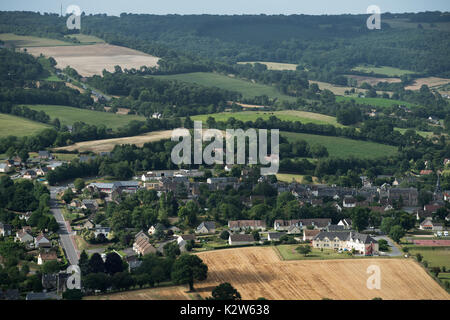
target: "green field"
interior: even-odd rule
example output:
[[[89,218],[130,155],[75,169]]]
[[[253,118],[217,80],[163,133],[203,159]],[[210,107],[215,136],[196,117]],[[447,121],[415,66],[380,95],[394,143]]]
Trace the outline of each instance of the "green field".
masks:
[[[304,177],[305,175],[294,174],[284,173],[277,173],[276,176],[278,181],[280,181],[290,183],[294,180],[298,183],[304,183],[311,184],[311,182],[304,181]],[[315,177],[313,177],[313,183],[317,183],[317,178]]]
[[[232,117],[236,119],[244,122],[249,121],[254,121],[259,118],[266,120],[270,118],[271,116],[275,116],[281,120],[286,121],[299,121],[302,123],[312,123],[325,125],[328,124],[339,127],[344,127],[337,122],[335,117],[310,112],[291,110],[285,110],[283,111],[254,111],[232,112],[226,112],[214,114],[204,115],[199,115],[191,117],[192,120],[206,121],[208,117],[213,117],[217,121],[226,121]]]
[[[23,36],[17,35],[10,33],[0,33],[0,40],[4,41],[6,45],[12,45],[16,47],[34,47],[57,46],[69,46],[74,44],[72,43],[63,41],[55,39],[45,38],[30,36]]]
[[[305,140],[311,145],[317,144],[325,146],[327,149],[330,157],[343,158],[347,158],[352,156],[356,158],[363,158],[368,159],[379,158],[396,154],[397,152],[397,147],[372,142],[350,139],[341,137],[325,136],[301,133],[281,132],[281,135],[292,142],[298,140]]]
[[[10,115],[6,114],[0,114],[0,137],[3,137],[11,135],[14,136],[27,136],[36,134],[42,130],[46,128],[51,128],[48,125],[23,118]]]
[[[336,101],[346,101],[355,100],[356,103],[366,105],[384,107],[403,105],[410,108],[415,106],[416,105],[411,103],[399,100],[388,99],[382,98],[368,98],[356,97],[340,96],[336,96]]]
[[[65,106],[45,105],[25,105],[29,108],[38,111],[43,111],[51,117],[51,119],[58,118],[63,125],[71,125],[75,122],[80,121],[93,125],[99,125],[104,124],[106,127],[114,129],[124,126],[132,120],[145,120],[145,118],[141,116],[131,115],[123,115],[77,108]]]
[[[85,45],[92,44],[105,43],[105,41],[95,36],[83,34],[73,34],[75,35],[65,36],[68,38],[74,38],[80,41],[81,44]]]
[[[371,73],[383,75],[391,77],[398,77],[407,74],[414,74],[415,72],[409,70],[405,70],[397,68],[384,66],[380,67],[368,66],[357,66],[352,69],[352,70],[370,74]]]
[[[372,258],[368,256],[354,256],[344,252],[343,253],[339,253],[333,250],[323,250],[312,248],[312,251],[306,257],[302,254],[299,254],[295,249],[301,245],[296,244],[294,245],[278,245],[273,248],[279,253],[283,260],[317,260],[340,259],[353,259]]]
[[[421,131],[415,130],[417,134],[421,135],[422,137],[429,138],[433,136],[433,132],[431,132]],[[402,134],[403,134],[409,129],[401,128],[394,128],[394,130],[398,131]]]
[[[272,99],[276,98],[280,100],[284,100],[294,102],[297,98],[284,95],[276,90],[276,88],[268,85],[260,84],[215,73],[201,72],[192,73],[168,75],[151,76],[160,79],[176,80],[191,83],[195,83],[204,86],[213,87],[217,87],[228,90],[240,92],[244,98],[252,98],[256,96],[266,95]]]
[[[450,268],[450,248],[446,247],[445,248],[433,247],[408,246],[410,254],[415,255],[419,253],[423,256],[423,260],[427,261],[430,267],[440,267],[445,266],[448,271]]]

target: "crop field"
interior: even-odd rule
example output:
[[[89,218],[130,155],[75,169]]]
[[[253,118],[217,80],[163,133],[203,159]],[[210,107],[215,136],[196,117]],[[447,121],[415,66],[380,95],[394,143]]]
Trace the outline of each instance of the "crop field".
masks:
[[[43,111],[50,116],[51,119],[58,118],[63,125],[71,125],[75,122],[80,121],[93,125],[104,125],[108,128],[115,129],[127,125],[130,121],[135,120],[143,121],[145,118],[141,116],[131,115],[125,115],[103,112],[65,106],[45,105],[25,105],[29,108],[38,111]]]
[[[204,72],[197,72],[193,73],[153,76],[160,79],[175,80],[191,83],[195,83],[203,86],[212,87],[217,87],[232,91],[240,92],[244,98],[252,98],[256,96],[266,95],[272,99],[276,98],[280,100],[296,101],[296,98],[285,95],[277,91],[275,87],[235,78],[221,74]]]
[[[325,115],[316,113],[302,111],[290,110],[285,110],[283,111],[254,111],[232,112],[226,112],[214,114],[204,115],[199,115],[191,117],[192,120],[206,121],[208,117],[213,117],[217,121],[226,121],[232,117],[238,120],[246,122],[247,121],[254,121],[259,118],[266,120],[270,118],[271,116],[275,116],[281,120],[286,121],[299,121],[302,123],[329,124],[339,127],[344,127],[338,123],[335,117]]]
[[[116,65],[129,69],[134,68],[139,68],[144,65],[150,67],[157,66],[158,58],[129,48],[102,43],[98,43],[84,46],[77,45],[73,46],[33,47],[28,48],[28,52],[36,56],[42,54],[47,57],[53,57],[57,63],[56,67],[63,69],[68,66],[75,68],[80,75],[85,76],[101,75],[104,68],[108,71],[113,72]]]
[[[404,299],[449,299],[449,295],[412,259],[384,259],[374,258],[358,259],[281,261],[274,248],[268,247],[248,247],[204,252],[196,254],[208,265],[208,280],[195,283],[196,290],[204,298],[208,297],[214,287],[223,282],[228,282],[237,289],[245,300],[262,297],[273,300],[314,300],[326,298],[341,300],[347,299],[366,300],[378,297],[389,300]],[[367,268],[371,265],[376,265],[380,267],[381,275],[381,290],[369,290],[366,285],[368,277]]]
[[[343,96],[345,93],[345,91],[349,91],[354,88],[348,86],[340,86],[325,82],[315,81],[308,80],[310,84],[314,83],[317,84],[320,90],[329,90],[335,94],[336,95]],[[365,89],[355,88],[354,87],[356,93],[364,93],[368,90]]]
[[[73,43],[63,41],[55,39],[45,38],[30,36],[25,36],[17,35],[10,33],[0,33],[0,40],[5,42],[6,46],[25,47],[36,47],[59,46],[73,46]]]
[[[335,98],[338,101],[344,101],[355,100],[356,103],[366,105],[372,106],[385,107],[403,105],[407,107],[412,108],[416,105],[405,101],[391,99],[379,98],[367,98],[357,97],[339,96]]]
[[[311,183],[304,180],[304,175],[295,174],[283,173],[277,173],[276,176],[278,181],[282,181],[285,182],[290,183],[294,180],[298,183]],[[315,177],[313,177],[313,183],[317,182],[317,178]]]
[[[418,90],[420,89],[422,85],[426,85],[430,88],[438,87],[443,86],[449,83],[450,83],[450,79],[435,77],[429,77],[425,78],[419,78],[414,80],[413,84],[410,85],[404,88],[407,90]]]
[[[257,63],[261,64],[266,65],[268,70],[296,70],[297,66],[296,64],[282,63],[272,62],[268,62],[257,61],[253,62],[238,62],[238,64],[253,64]]]
[[[81,42],[80,43],[80,44],[85,45],[90,44],[105,43],[105,41],[95,36],[83,34],[73,34],[75,35],[65,36],[69,38],[74,38]]]
[[[413,247],[408,246],[410,254],[415,255],[419,253],[423,256],[423,260],[426,260],[432,267],[436,266],[440,267],[444,266],[448,269],[450,269],[450,247],[443,248],[435,247],[437,248],[429,247],[425,247],[411,246]]]
[[[357,81],[358,86],[362,85],[363,83],[367,83],[371,85],[372,86],[374,86],[381,82],[396,83],[402,82],[400,78],[381,78],[368,76],[352,75],[346,75],[347,78],[351,78]]]
[[[372,73],[389,76],[390,77],[398,77],[407,74],[414,74],[415,72],[409,70],[405,70],[393,67],[383,66],[379,67],[371,66],[358,66],[352,69],[352,70],[370,74],[371,73]]]
[[[66,150],[70,151],[77,150],[80,152],[90,151],[98,153],[101,152],[106,152],[110,151],[114,149],[115,145],[130,144],[134,144],[138,146],[144,145],[145,143],[157,141],[165,139],[170,139],[173,130],[167,130],[165,131],[160,131],[152,132],[141,135],[130,137],[119,138],[107,139],[88,141],[76,143],[72,145],[64,147],[57,148],[54,150]]]
[[[45,129],[51,127],[42,123],[29,120],[25,118],[0,113],[0,137],[5,137],[10,135],[22,137],[23,136],[28,136],[36,134]]]
[[[301,133],[281,132],[281,135],[287,138],[291,142],[298,140],[305,140],[311,145],[317,144],[325,146],[327,149],[330,157],[343,158],[347,158],[351,156],[358,158],[378,158],[393,155],[397,153],[397,147],[377,143],[359,140],[355,140],[341,137],[325,136]]]

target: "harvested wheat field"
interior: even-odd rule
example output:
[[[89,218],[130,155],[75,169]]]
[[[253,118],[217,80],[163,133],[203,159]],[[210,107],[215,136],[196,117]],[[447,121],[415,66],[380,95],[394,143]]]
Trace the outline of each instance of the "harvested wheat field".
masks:
[[[210,296],[212,289],[221,282],[229,282],[239,291],[244,299],[256,299],[260,297],[278,300],[306,300],[328,298],[339,300],[344,299],[371,299],[375,297],[386,299],[449,299],[449,295],[413,260],[399,259],[362,259],[281,261],[273,248],[269,247],[247,247],[198,253],[199,257],[209,266],[208,279],[203,282],[198,282],[194,285],[202,297]],[[381,273],[381,289],[368,290],[366,283],[369,276],[366,272],[369,265],[376,265],[380,267]]]
[[[124,292],[94,296],[89,296],[82,299],[86,300],[186,300],[195,299],[195,293],[187,293],[187,288],[180,286],[168,287],[148,289],[137,290]]]
[[[450,83],[450,79],[441,78],[435,77],[429,77],[425,78],[419,78],[414,81],[412,85],[405,87],[406,90],[418,90],[420,89],[422,85],[426,85],[431,88],[441,86]]]
[[[107,139],[89,141],[76,143],[69,146],[57,148],[53,150],[66,150],[70,151],[77,150],[80,152],[90,151],[98,153],[101,152],[106,152],[110,151],[114,149],[115,145],[130,144],[134,144],[138,146],[143,146],[145,143],[157,141],[171,138],[172,130],[167,130],[161,131],[152,132],[141,135],[130,137]]]
[[[129,69],[134,68],[138,69],[142,66],[152,67],[157,66],[158,58],[129,48],[107,44],[92,44],[94,45],[76,46],[33,47],[27,48],[28,52],[36,56],[42,54],[48,57],[53,57],[57,63],[57,67],[62,69],[69,66],[77,70],[80,75],[85,76],[102,75],[103,68],[112,73],[116,65]]]
[[[402,82],[400,78],[382,78],[366,76],[350,75],[346,75],[346,77],[354,79],[357,81],[358,86],[365,82],[371,85],[372,86],[374,86],[381,82],[396,83]]]

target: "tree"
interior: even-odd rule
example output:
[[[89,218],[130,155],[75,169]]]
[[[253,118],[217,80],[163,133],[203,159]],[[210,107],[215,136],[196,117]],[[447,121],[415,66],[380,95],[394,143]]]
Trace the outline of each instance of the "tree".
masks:
[[[60,271],[60,266],[57,260],[53,261],[49,261],[45,262],[42,266],[42,273],[47,274],[51,274],[56,273]]]
[[[62,200],[67,204],[69,204],[75,196],[71,188],[68,188],[64,193],[62,197]]]
[[[416,256],[418,262],[421,262],[423,258],[423,256],[419,253],[417,253]]]
[[[79,261],[79,265],[81,273],[85,275],[88,274],[89,270],[89,259],[87,254],[85,250],[83,250],[80,255]]]
[[[311,246],[309,245],[304,245],[297,247],[296,250],[298,252],[301,254],[302,254],[306,257],[311,251]]]
[[[68,300],[81,300],[83,296],[83,294],[81,290],[79,289],[68,289],[62,294],[63,299]]]
[[[176,241],[168,243],[163,247],[163,252],[165,256],[175,259],[179,254],[180,256],[180,249]]]
[[[84,187],[85,187],[85,183],[83,179],[82,178],[79,178],[75,179],[74,183],[75,189],[76,187],[77,192],[81,192]]]
[[[226,282],[222,283],[214,288],[212,292],[212,296],[211,299],[214,300],[241,300],[241,295],[230,283]]]
[[[400,243],[401,238],[405,235],[405,232],[403,228],[399,225],[396,225],[392,227],[389,233],[389,235],[396,243]]]
[[[104,261],[99,253],[94,253],[89,260],[89,265],[88,263],[89,269],[89,273],[100,273],[105,271]]]
[[[220,238],[224,240],[228,240],[230,234],[227,230],[223,230],[220,235]]]
[[[111,252],[106,255],[106,259],[104,264],[105,270],[108,274],[112,275],[116,273],[124,271],[123,270],[123,262],[121,258],[118,254],[114,252]]]
[[[255,241],[258,241],[256,242],[260,241],[261,238],[260,237],[259,231],[258,230],[254,230],[253,232],[252,230],[252,235]]]
[[[178,258],[173,265],[171,277],[173,281],[177,284],[189,284],[189,290],[192,291],[194,290],[194,280],[202,281],[206,279],[207,277],[208,266],[197,256],[184,253]]]
[[[367,227],[369,223],[369,215],[370,209],[364,208],[353,208],[351,212],[352,226],[359,232],[360,232],[367,228]]]
[[[378,242],[379,246],[379,250],[384,252],[389,251],[389,246],[387,240],[383,239],[379,239]]]
[[[101,273],[92,273],[82,278],[82,282],[85,288],[92,290],[99,290],[103,292],[105,292],[110,286],[110,276],[104,273],[100,272]]]

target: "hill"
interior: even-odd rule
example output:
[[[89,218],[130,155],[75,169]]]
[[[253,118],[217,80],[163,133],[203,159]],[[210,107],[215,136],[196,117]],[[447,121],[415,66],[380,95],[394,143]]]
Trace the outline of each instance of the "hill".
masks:
[[[11,135],[20,137],[33,135],[41,131],[46,128],[50,128],[50,126],[42,123],[33,121],[23,118],[7,114],[0,114],[0,137],[3,137]]]

